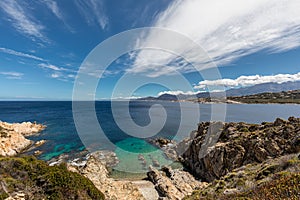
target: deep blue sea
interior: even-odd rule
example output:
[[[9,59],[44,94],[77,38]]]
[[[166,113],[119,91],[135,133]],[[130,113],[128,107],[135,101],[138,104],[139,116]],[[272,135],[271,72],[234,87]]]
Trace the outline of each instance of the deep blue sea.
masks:
[[[86,119],[87,134],[83,137],[90,137],[83,139],[90,142],[83,145],[82,140],[82,133],[78,134],[73,118],[72,107],[72,102],[65,101],[59,102],[50,101],[46,102],[37,101],[33,102],[23,102],[19,101],[15,102],[11,102],[0,101],[0,121],[12,122],[35,121],[47,125],[47,127],[40,135],[29,138],[36,141],[43,139],[48,141],[38,149],[44,152],[38,158],[48,160],[61,154],[66,153],[72,154],[84,150],[87,144],[93,146],[100,150],[108,149],[115,150],[120,159],[120,165],[129,168],[132,163],[132,153],[147,153],[155,150],[155,147],[147,143],[147,135],[143,135],[140,130],[132,135],[137,135],[141,134],[141,137],[135,137],[130,134],[126,133],[115,122],[125,120],[125,125],[129,117],[124,114],[128,109],[131,119],[138,125],[143,127],[151,123],[149,112],[150,107],[158,104],[164,107],[165,112],[160,112],[161,107],[151,110],[152,120],[164,121],[165,115],[167,116],[162,129],[151,137],[156,137],[160,136],[178,140],[189,136],[191,131],[197,129],[197,122],[211,120],[212,105],[217,106],[214,111],[218,116],[218,105],[212,104],[204,104],[169,102],[134,101],[130,102],[129,107],[123,102],[115,102],[114,105],[118,112],[118,116],[113,116],[110,101],[103,101],[95,102],[95,109],[98,122],[105,134],[100,137],[94,137],[97,133],[95,125],[89,123],[89,118]],[[278,117],[287,119],[290,116],[300,117],[300,105],[287,104],[283,105],[279,104],[228,104],[226,110],[225,121],[260,123],[263,121],[273,121]],[[115,145],[115,149],[111,149],[111,144]],[[80,115],[80,110],[75,111]],[[199,117],[195,118],[199,112]],[[82,115],[87,111],[83,111]],[[132,129],[132,133],[136,130]]]

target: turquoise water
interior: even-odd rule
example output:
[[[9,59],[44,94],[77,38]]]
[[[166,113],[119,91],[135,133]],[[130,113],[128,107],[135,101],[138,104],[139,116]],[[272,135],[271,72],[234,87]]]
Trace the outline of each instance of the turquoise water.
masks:
[[[150,165],[154,166],[153,160],[157,161],[160,165],[160,166],[167,165],[171,164],[173,162],[165,158],[163,152],[159,149],[156,148],[145,141],[140,139],[134,138],[129,138],[127,139],[126,139],[116,143],[116,147],[115,152],[119,158],[120,162],[114,169],[120,171],[124,171],[132,173],[140,173],[148,171],[148,166]],[[141,156],[145,159],[143,161],[139,159],[139,156]],[[143,164],[144,161],[144,166]]]
[[[152,164],[154,159],[161,165],[171,163],[162,154],[158,149],[146,142],[147,138],[144,139],[130,136],[120,129],[116,123],[111,111],[111,104],[107,101],[96,102],[95,107],[97,118],[105,134],[101,136],[92,125],[88,124],[89,118],[86,119],[87,123],[86,136],[88,137],[83,139],[89,142],[82,142],[82,136],[78,134],[73,118],[72,107],[72,102],[0,102],[0,120],[10,122],[36,121],[47,125],[47,127],[39,136],[32,136],[29,138],[35,141],[44,139],[48,142],[37,149],[43,152],[39,158],[47,160],[65,153],[74,154],[83,150],[87,147],[96,150],[110,150],[115,151],[120,160],[119,165],[114,169],[119,170],[126,170],[130,172],[138,173],[143,171],[145,167],[138,158],[140,154],[144,156],[146,164]],[[207,104],[201,104],[185,103],[180,106],[175,102],[150,102],[140,101],[140,102],[130,102],[130,114],[133,121],[140,126],[145,126],[150,123],[149,108],[155,104],[159,104],[164,107],[167,115],[167,120],[163,127],[154,137],[165,137],[171,139],[179,140],[188,136],[191,131],[197,129],[197,123],[194,121],[210,121],[211,117],[211,105]],[[300,117],[300,105],[281,105],[271,104],[263,105],[229,104],[227,108],[225,121],[232,121],[237,122],[242,121],[252,123],[259,123],[263,121],[273,121],[278,117],[287,119],[290,116]],[[127,109],[123,102],[118,102],[118,108],[121,113]],[[182,110],[184,110],[188,119],[182,123],[181,118]],[[155,118],[162,121],[164,117],[158,113],[154,113]],[[199,119],[192,119],[196,112],[200,112]],[[181,130],[178,129],[181,122]],[[135,132],[135,135],[143,133]],[[200,109],[196,106],[200,106]]]

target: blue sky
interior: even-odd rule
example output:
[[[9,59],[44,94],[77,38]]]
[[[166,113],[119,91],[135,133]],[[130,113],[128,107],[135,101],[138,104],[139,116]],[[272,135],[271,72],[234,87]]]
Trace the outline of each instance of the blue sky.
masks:
[[[296,81],[300,80],[300,17],[298,13],[300,6],[299,0],[276,1],[268,0],[237,1],[231,0],[222,1],[212,0],[208,2],[191,0],[181,1],[159,0],[126,0],[122,1],[110,0],[63,0],[57,1],[49,0],[25,1],[1,0],[0,5],[0,28],[1,32],[0,43],[0,99],[71,100],[74,82],[79,68],[86,57],[99,43],[120,32],[136,28],[149,27],[161,27],[180,33],[193,40],[205,50],[212,61],[218,66],[221,76],[206,82],[198,73],[190,68],[190,64],[180,64],[177,58],[159,51],[152,51],[142,50],[122,56],[109,66],[107,75],[100,80],[100,84],[95,95],[96,99],[109,99],[116,83],[125,73],[139,74],[152,80],[160,79],[169,80],[170,86],[161,86],[153,84],[141,85],[141,88],[132,94],[125,90],[113,97],[123,97],[156,95],[160,92],[168,91],[169,93],[192,92],[204,91],[208,84],[217,86],[222,85],[229,87],[242,87],[265,82],[277,82]],[[165,40],[162,35],[153,35],[150,30],[140,43],[140,47]],[[192,90],[188,90],[172,80],[176,79],[173,71],[177,71],[187,79],[192,86]],[[193,64],[207,62],[202,58],[198,57],[193,60]],[[185,46],[178,43],[178,49],[184,51]],[[204,70],[210,70],[212,65],[208,63]],[[97,69],[90,76],[97,76]],[[159,62],[159,67],[151,65]]]

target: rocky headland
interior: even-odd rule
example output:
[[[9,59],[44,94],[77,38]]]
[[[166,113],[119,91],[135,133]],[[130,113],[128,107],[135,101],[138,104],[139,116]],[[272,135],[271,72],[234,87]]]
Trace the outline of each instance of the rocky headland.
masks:
[[[185,170],[173,170],[168,167],[164,167],[160,170],[152,169],[148,173],[148,177],[154,184],[156,188],[163,198],[170,199],[179,199],[187,195],[191,199],[219,199],[220,195],[224,195],[225,200],[227,195],[231,195],[230,199],[235,195],[255,188],[259,188],[264,183],[271,181],[285,173],[290,175],[299,177],[300,167],[299,155],[300,149],[300,118],[291,117],[287,120],[277,118],[274,122],[263,122],[260,124],[250,124],[242,122],[237,123],[209,122],[200,122],[196,131],[191,132],[190,137],[184,139],[178,143],[172,140],[161,138],[157,138],[149,142],[162,149],[165,153],[166,157],[183,163]],[[178,183],[176,176],[186,177],[189,181]],[[192,188],[197,188],[193,195],[189,196]],[[300,198],[300,188],[297,188],[298,196]],[[191,173],[193,176],[189,177]]]
[[[14,156],[33,145],[34,143],[30,140],[25,137],[28,136],[36,134],[40,132],[45,129],[45,125],[29,122],[17,123],[13,123],[1,122],[0,120],[0,155],[5,156]],[[41,145],[46,141],[39,141],[35,144],[38,146]]]
[[[198,125],[198,129],[188,140],[182,141],[189,146],[188,147],[181,156],[181,158],[185,165],[191,170],[194,175],[202,180],[208,181],[210,182],[223,176],[234,169],[252,163],[260,163],[270,158],[274,158],[288,154],[296,153],[300,151],[300,119],[298,118],[291,117],[287,120],[277,118],[273,123],[264,122],[260,124],[234,123],[223,123],[219,122],[211,123],[203,122]]]

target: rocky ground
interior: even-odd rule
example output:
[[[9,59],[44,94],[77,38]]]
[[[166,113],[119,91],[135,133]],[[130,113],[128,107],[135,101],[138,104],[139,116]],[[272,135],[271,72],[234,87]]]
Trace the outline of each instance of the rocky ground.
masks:
[[[258,163],[262,162],[269,158],[275,158],[284,155],[300,152],[300,118],[291,117],[286,121],[278,118],[272,123],[263,122],[262,124],[232,123],[223,123],[219,122],[215,123],[199,123],[198,130],[188,141],[183,141],[188,144],[188,148],[181,156],[183,161],[188,168],[193,172],[195,176],[203,180],[210,182],[223,176],[234,169],[248,164],[257,162]]]
[[[12,156],[16,155],[29,147],[34,143],[26,138],[26,136],[28,136],[39,133],[40,132],[45,129],[45,126],[41,124],[33,123],[29,122],[17,123],[12,123],[14,124],[4,122],[0,122],[0,155],[5,156]],[[35,145],[41,145],[41,144],[46,141],[40,141]]]
[[[99,159],[98,153],[89,156],[89,157],[85,165],[79,167],[71,163],[68,164],[68,169],[71,171],[76,172],[82,175],[92,181],[97,188],[104,193],[106,199],[117,200],[121,199],[128,200],[134,199],[137,200],[141,200],[145,199],[140,190],[139,190],[137,185],[130,181],[120,181],[109,177],[109,173],[107,169],[106,162],[103,160]]]
[[[261,163],[253,163],[235,169],[219,179],[216,179],[200,190],[195,190],[193,194],[185,197],[186,200],[211,199],[258,199],[256,200],[265,199],[292,199],[296,200],[300,199],[300,154],[291,154],[289,155],[281,156],[277,158],[270,158]]]

